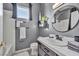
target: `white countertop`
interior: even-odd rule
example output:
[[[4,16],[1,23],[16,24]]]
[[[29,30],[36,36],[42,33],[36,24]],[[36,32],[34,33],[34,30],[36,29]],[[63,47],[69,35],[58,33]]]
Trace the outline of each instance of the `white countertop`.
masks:
[[[39,36],[38,41],[43,44],[56,53],[61,56],[79,56],[79,53],[76,52],[69,49],[68,48],[67,46],[63,47],[54,45],[49,41],[49,37],[40,37]]]

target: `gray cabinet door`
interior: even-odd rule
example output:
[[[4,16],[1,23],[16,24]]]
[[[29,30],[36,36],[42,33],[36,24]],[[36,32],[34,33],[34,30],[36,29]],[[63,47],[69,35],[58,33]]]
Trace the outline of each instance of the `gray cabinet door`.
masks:
[[[39,44],[39,51],[38,49],[39,56],[57,56],[57,55],[54,51],[50,50],[50,49],[42,44]]]

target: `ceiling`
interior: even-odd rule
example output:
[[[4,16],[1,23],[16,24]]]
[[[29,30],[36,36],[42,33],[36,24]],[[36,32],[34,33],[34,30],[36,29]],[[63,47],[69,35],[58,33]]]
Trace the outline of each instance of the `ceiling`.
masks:
[[[10,3],[3,3],[3,9],[8,10],[12,11],[10,10],[12,10],[12,4]],[[19,5],[25,7],[29,7],[29,3],[16,3]],[[46,4],[44,3],[37,3],[40,4]],[[32,5],[34,4],[33,2]],[[52,5],[54,4],[53,2]],[[50,3],[49,2],[49,4],[50,4]]]

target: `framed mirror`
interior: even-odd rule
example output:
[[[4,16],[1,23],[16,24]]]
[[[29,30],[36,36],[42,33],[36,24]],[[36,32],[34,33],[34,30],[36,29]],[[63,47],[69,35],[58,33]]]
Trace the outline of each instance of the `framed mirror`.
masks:
[[[70,7],[72,8],[68,8],[61,11],[58,10],[54,15],[54,17],[55,23],[52,24],[53,28],[57,31],[62,32],[66,32],[76,27],[79,21],[79,10],[75,7]]]

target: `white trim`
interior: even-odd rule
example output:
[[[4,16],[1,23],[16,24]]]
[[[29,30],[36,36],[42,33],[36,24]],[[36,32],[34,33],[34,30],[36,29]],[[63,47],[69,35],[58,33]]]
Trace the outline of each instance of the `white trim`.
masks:
[[[20,53],[31,49],[29,48],[25,48],[27,49],[24,49],[16,51],[15,52],[14,54]]]
[[[64,3],[56,3],[53,5],[53,9],[55,9],[59,7],[59,6],[63,4]]]

